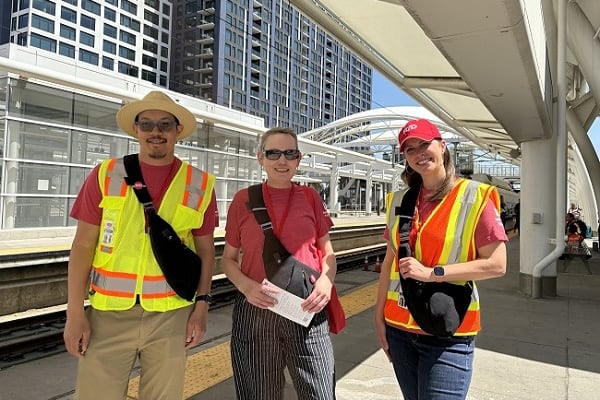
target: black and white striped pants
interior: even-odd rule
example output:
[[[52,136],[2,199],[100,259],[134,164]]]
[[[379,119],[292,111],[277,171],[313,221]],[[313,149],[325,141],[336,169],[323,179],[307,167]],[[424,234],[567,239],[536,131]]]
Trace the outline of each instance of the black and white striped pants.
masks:
[[[335,378],[333,350],[328,327],[326,311],[319,312],[308,327],[304,327],[274,313],[268,310],[258,308],[248,303],[242,294],[238,293],[232,314],[233,324],[232,328],[231,351],[237,400],[282,400],[285,381],[284,368],[288,368],[299,400],[335,400]]]

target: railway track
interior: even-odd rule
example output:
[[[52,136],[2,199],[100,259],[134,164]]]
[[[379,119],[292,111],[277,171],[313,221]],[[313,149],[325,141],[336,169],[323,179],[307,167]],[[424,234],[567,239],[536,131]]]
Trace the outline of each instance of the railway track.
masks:
[[[0,323],[0,370],[16,365],[60,353],[65,351],[63,343],[63,331],[66,320],[64,307],[54,308],[34,316],[15,319]],[[374,260],[377,256],[382,257],[385,253],[385,245],[372,245],[338,252],[336,256],[338,267],[338,274],[348,270],[362,267],[365,257]],[[222,275],[214,277],[211,291],[214,297],[210,304],[212,310],[232,304],[237,289]]]

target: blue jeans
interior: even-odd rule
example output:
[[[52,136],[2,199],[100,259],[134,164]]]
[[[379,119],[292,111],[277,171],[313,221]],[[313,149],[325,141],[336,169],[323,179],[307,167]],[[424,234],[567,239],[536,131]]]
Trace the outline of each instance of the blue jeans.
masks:
[[[475,344],[474,337],[460,337],[444,338],[410,333],[387,325],[386,334],[391,358],[396,377],[398,381],[405,400],[432,400],[465,399],[470,385]]]

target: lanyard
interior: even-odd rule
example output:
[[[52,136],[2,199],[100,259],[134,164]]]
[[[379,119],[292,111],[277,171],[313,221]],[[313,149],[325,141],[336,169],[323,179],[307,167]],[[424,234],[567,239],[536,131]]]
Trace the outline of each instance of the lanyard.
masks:
[[[290,208],[293,195],[295,191],[295,186],[293,183],[292,185],[285,208],[281,217],[281,222],[277,224],[276,218],[274,210],[270,196],[267,183],[263,183],[262,189],[265,202],[267,209],[271,218],[273,229],[275,236],[279,238],[283,227],[289,213]]]

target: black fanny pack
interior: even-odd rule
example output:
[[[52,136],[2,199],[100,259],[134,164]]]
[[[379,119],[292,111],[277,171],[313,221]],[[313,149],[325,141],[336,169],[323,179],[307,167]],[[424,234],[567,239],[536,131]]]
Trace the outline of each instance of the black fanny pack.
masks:
[[[169,285],[179,296],[189,301],[194,299],[200,278],[202,265],[200,257],[191,249],[183,243],[173,228],[167,222],[154,212],[149,215],[149,235],[152,249],[155,257]]]
[[[153,253],[169,286],[181,297],[189,301],[194,299],[200,278],[202,263],[200,257],[182,241],[173,227],[156,213],[150,196],[143,179],[137,154],[124,156],[125,169],[128,175],[125,179],[126,183],[133,188],[135,194],[144,207],[146,217],[148,232]]]

